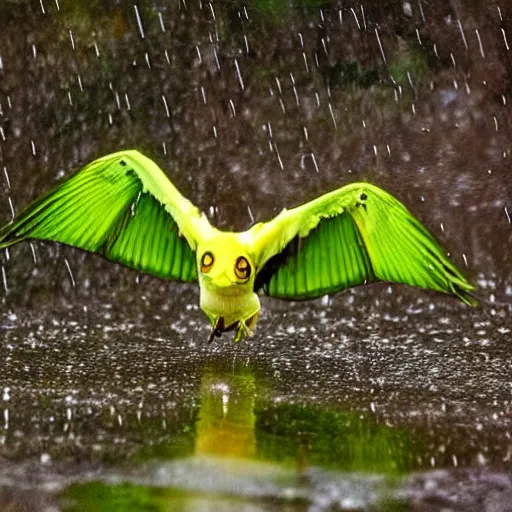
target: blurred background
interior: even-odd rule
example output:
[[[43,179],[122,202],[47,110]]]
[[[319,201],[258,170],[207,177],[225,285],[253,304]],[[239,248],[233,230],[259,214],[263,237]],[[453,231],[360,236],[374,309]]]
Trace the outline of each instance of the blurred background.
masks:
[[[31,201],[94,158],[126,148],[136,148],[155,160],[177,187],[221,228],[238,230],[355,180],[369,181],[392,192],[427,226],[487,302],[474,310],[453,299],[401,286],[371,285],[313,302],[287,303],[266,299],[256,335],[236,346],[227,335],[207,346],[209,327],[198,306],[198,288],[141,275],[75,249],[48,243],[24,243],[3,255],[0,320],[0,506],[12,510],[381,510],[510,510],[510,428],[512,368],[510,362],[512,275],[511,76],[512,6],[510,2],[459,1],[197,0],[2,0],[0,6],[0,219],[3,225]]]

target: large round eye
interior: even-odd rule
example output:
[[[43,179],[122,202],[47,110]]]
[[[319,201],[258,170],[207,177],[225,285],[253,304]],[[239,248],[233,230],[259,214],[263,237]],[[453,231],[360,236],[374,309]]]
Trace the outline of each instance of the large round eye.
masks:
[[[251,267],[248,261],[245,257],[241,256],[236,260],[235,269],[235,273],[237,278],[241,280],[245,280],[249,278],[251,273]]]
[[[204,273],[208,273],[211,269],[213,265],[214,261],[214,257],[212,253],[210,252],[205,252],[202,257],[201,260],[201,272]]]

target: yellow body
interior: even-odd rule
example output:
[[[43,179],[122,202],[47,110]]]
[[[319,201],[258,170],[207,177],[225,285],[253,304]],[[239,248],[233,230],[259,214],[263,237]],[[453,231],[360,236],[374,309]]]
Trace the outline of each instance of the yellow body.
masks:
[[[258,296],[254,291],[254,281],[256,273],[252,256],[249,253],[249,249],[244,242],[244,233],[223,232],[213,228],[210,237],[201,241],[197,248],[197,263],[200,292],[200,306],[211,322],[214,329],[213,334],[219,335],[226,330],[237,329],[235,340],[240,340],[244,335],[251,334],[251,330],[255,325],[260,308],[260,302]],[[237,261],[243,257],[249,265],[249,273],[247,277],[239,277],[236,269]],[[206,268],[201,264],[205,254],[211,255],[212,264]]]

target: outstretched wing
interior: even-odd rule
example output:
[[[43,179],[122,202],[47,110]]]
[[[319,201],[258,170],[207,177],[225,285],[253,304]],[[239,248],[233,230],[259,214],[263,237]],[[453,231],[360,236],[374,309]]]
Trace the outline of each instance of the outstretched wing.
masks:
[[[433,237],[411,213],[394,197],[378,187],[364,183],[355,183],[341,188],[299,207],[283,212],[270,222],[253,226],[247,234],[257,270],[255,290],[261,289],[268,295],[285,299],[307,299],[337,292],[349,287],[375,281],[385,281],[405,284],[452,294],[469,304],[475,303],[470,293],[473,288],[448,258]]]
[[[178,192],[159,167],[151,160],[134,149],[111,154],[93,161],[47,194],[30,205],[10,224],[0,229],[0,249],[26,239],[40,239],[60,242],[102,255],[108,259],[138,270],[165,278],[191,281],[196,279],[195,249],[202,236],[212,229],[205,216]]]

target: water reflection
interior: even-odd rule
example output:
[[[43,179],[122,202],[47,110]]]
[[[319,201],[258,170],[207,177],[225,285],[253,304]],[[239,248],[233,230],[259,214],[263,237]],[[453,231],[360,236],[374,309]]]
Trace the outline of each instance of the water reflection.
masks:
[[[343,488],[343,498],[365,506],[388,497],[394,478],[408,470],[415,450],[410,432],[381,424],[373,418],[318,405],[277,403],[269,398],[272,394],[272,382],[262,376],[252,366],[236,366],[231,369],[215,365],[208,365],[203,368],[199,392],[200,406],[195,422],[187,430],[195,433],[192,451],[187,457],[170,458],[169,444],[184,444],[173,438],[157,445],[144,455],[149,460],[131,471],[125,482],[117,476],[102,483],[79,484],[66,491],[64,496],[70,510],[108,509],[113,510],[140,510],[150,506],[152,510],[203,510],[207,502],[217,510],[232,510],[242,503],[262,509],[259,502],[264,497],[284,510],[301,510],[318,499],[318,494],[328,493],[335,502],[340,499],[338,495]]]

